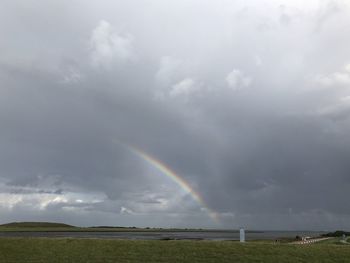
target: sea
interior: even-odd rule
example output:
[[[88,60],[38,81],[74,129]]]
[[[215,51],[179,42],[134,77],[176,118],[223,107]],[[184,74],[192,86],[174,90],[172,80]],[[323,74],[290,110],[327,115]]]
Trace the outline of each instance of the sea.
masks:
[[[166,231],[151,231],[147,232],[143,231],[107,232],[0,232],[0,237],[28,237],[33,238],[37,237],[46,238],[81,238],[104,239],[117,239],[140,240],[215,240],[219,241],[226,240],[233,240],[231,241],[239,240],[239,232],[230,230],[211,230],[207,231],[203,230],[199,231],[178,231],[180,230],[172,231]],[[286,238],[294,238],[297,236],[304,236],[317,237],[326,232],[312,231],[246,231],[245,237],[247,241],[252,240],[276,240]]]

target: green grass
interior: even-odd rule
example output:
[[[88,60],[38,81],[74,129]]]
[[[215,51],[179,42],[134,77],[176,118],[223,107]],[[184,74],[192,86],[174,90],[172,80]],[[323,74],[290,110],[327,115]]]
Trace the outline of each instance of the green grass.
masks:
[[[318,244],[324,244],[331,245],[329,244],[338,245],[342,242],[340,242],[340,238],[338,237],[334,237],[326,240],[320,241],[319,240]]]
[[[342,238],[340,237],[336,237],[326,240],[318,242],[318,244],[331,245],[350,245],[350,243],[348,243],[344,242]],[[350,263],[350,260],[349,261]]]
[[[0,238],[0,262],[5,263],[26,262],[30,263],[49,262],[139,262],[231,262],[281,263],[318,262],[324,263],[339,262],[349,262],[350,258],[350,246],[345,246],[329,244],[301,245],[297,245],[262,243],[249,243],[241,244],[237,242],[223,241],[218,242],[214,241],[141,241],[119,240],[85,239],[56,239],[34,238]]]

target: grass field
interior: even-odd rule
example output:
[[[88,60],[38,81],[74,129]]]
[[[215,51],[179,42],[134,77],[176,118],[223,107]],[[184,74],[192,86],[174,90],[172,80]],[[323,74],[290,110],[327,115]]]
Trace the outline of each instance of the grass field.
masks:
[[[241,244],[237,242],[227,241],[141,241],[119,240],[84,239],[56,239],[34,238],[0,238],[0,262],[78,262],[189,262],[258,262],[263,263],[267,262],[271,263],[324,262],[342,262],[346,263],[350,262],[350,246],[330,244],[298,245],[265,243],[263,242]]]
[[[336,238],[333,238],[319,242],[319,244],[336,245],[350,245],[350,243],[348,244],[343,242],[342,239],[343,238],[338,237],[334,237]],[[350,260],[349,261],[350,263]]]

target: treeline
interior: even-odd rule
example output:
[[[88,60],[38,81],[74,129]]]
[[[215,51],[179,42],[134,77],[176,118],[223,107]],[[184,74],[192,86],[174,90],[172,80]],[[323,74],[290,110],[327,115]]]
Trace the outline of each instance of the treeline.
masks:
[[[350,236],[350,232],[343,231],[337,230],[337,231],[324,234],[321,235],[324,237],[340,237],[344,235],[346,236]]]
[[[136,229],[136,227],[130,227],[116,226],[92,226],[88,228],[105,228],[103,229],[108,228],[116,228],[120,229],[118,228],[125,229]]]

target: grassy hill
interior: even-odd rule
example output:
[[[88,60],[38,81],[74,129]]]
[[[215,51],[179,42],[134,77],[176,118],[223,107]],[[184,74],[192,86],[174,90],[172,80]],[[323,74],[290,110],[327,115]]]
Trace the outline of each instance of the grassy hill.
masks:
[[[9,223],[0,225],[0,227],[17,228],[74,228],[74,226],[66,224],[61,223],[49,222],[13,222]]]
[[[61,231],[65,231],[69,232],[72,231],[78,231],[81,229],[80,228],[70,225],[61,223],[51,222],[11,222],[13,223],[9,223],[0,225],[0,232],[13,232],[11,231],[18,232],[38,232],[42,231],[46,232],[55,231],[53,232]]]

